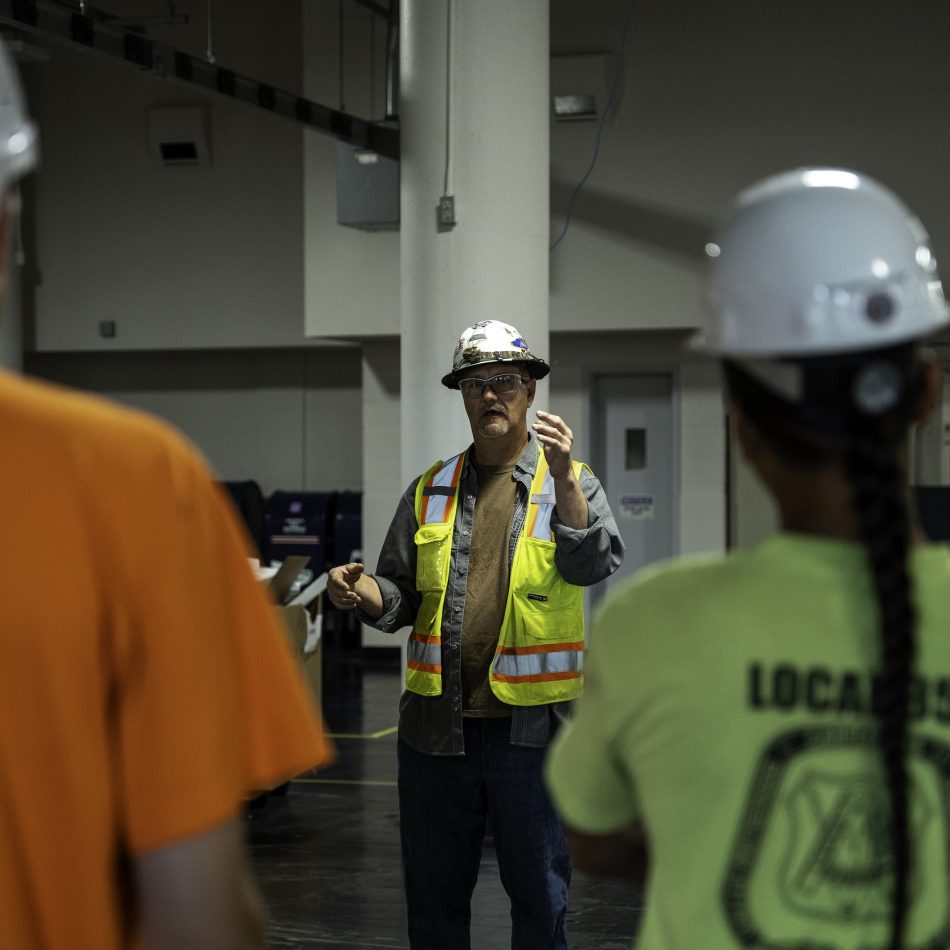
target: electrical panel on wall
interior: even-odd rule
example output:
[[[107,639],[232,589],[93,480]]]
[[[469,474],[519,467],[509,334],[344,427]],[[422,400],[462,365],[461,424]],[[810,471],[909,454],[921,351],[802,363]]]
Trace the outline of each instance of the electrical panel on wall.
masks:
[[[339,141],[337,147],[337,220],[339,224],[372,231],[398,230],[400,221],[400,174],[398,162],[372,151]]]

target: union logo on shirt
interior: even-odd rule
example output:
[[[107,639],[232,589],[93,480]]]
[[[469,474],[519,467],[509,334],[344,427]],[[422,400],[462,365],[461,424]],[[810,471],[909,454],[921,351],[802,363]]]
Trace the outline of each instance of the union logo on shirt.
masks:
[[[789,848],[783,874],[783,895],[790,907],[801,914],[833,921],[865,922],[889,920],[890,895],[893,884],[893,864],[890,846],[890,807],[886,789],[879,777],[871,774],[837,775],[815,771],[808,773],[785,799],[790,825],[796,832],[789,837]],[[919,825],[920,808],[917,812],[915,825]]]
[[[890,926],[893,866],[890,842],[890,801],[882,770],[876,724],[799,729],[779,736],[764,750],[750,786],[721,893],[726,917],[740,946],[773,950],[813,947],[828,950],[870,950],[885,946]],[[927,933],[909,947],[950,947],[950,747],[930,738],[911,740],[911,833],[916,863],[910,874],[911,909],[918,908]]]

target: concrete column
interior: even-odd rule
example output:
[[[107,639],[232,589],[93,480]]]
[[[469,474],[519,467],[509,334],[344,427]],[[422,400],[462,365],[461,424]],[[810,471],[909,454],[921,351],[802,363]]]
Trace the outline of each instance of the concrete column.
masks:
[[[549,356],[548,290],[549,230],[549,12],[546,0],[402,0],[400,117],[401,139],[401,470],[404,484],[435,461],[465,447],[471,438],[460,395],[441,386],[439,378],[451,368],[451,356],[462,329],[478,320],[496,318],[515,324],[538,356]],[[457,223],[454,228],[439,230],[436,210],[443,193],[454,195]],[[547,406],[547,381],[539,387],[538,405]]]

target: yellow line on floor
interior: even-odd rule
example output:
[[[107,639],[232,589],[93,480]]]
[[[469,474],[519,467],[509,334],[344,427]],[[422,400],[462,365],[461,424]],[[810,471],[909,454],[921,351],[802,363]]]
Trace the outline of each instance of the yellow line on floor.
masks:
[[[396,787],[396,781],[368,780],[323,779],[315,778],[297,778],[292,781],[295,783],[318,784],[343,785],[359,785]]]
[[[351,733],[328,733],[329,737],[335,739],[354,739],[373,740],[385,737],[395,733],[398,727],[394,726],[372,733],[363,734]]]

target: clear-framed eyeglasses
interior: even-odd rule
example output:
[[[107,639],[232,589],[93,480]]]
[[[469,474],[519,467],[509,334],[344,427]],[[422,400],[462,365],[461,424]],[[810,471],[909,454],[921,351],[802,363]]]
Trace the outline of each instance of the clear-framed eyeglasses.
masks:
[[[525,383],[530,379],[530,374],[505,373],[487,378],[470,377],[459,380],[458,384],[464,398],[473,400],[481,397],[486,387],[490,387],[496,395],[501,396],[509,395],[514,392],[520,384]]]

